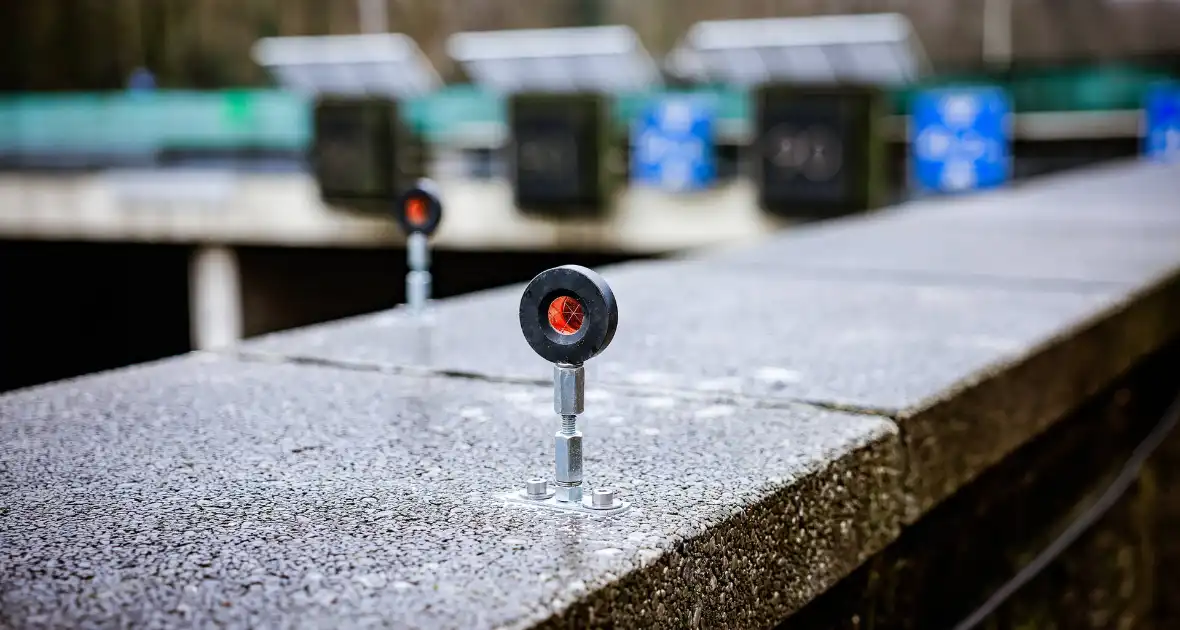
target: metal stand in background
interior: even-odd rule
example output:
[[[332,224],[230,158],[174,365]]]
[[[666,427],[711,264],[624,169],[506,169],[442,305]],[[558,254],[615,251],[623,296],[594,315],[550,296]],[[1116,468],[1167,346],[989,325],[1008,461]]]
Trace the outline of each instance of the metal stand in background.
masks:
[[[555,476],[552,490],[547,479],[537,478],[529,479],[522,489],[498,497],[508,502],[561,511],[599,515],[612,515],[628,510],[630,503],[620,500],[614,488],[597,488],[586,497],[583,486],[583,435],[577,426],[577,417],[584,412],[585,362],[603,351],[613,338],[618,318],[617,306],[611,289],[597,273],[583,267],[570,265],[547,270],[532,280],[525,290],[519,312],[522,331],[531,347],[541,356],[554,364],[554,409],[561,419],[561,425],[554,438],[555,452]]]
[[[442,216],[442,207],[436,186],[430,180],[422,179],[399,199],[395,217],[407,237],[407,272],[405,288],[407,307],[413,315],[414,324],[418,329],[413,338],[414,346],[411,350],[417,365],[430,365],[433,334],[433,322],[428,313],[432,290],[432,278],[430,268],[429,238],[439,226]]]
[[[430,263],[430,255],[427,235],[419,232],[409,234],[407,245],[407,257],[408,271],[406,279],[406,297],[408,307],[417,314],[421,314],[430,298],[432,279],[429,269]]]
[[[431,284],[429,238],[440,225],[443,210],[436,186],[431,180],[422,179],[417,182],[416,186],[403,194],[399,201],[395,216],[400,226],[407,236],[407,259],[408,271],[406,281],[406,303],[413,312],[420,314],[425,310],[431,296]]]

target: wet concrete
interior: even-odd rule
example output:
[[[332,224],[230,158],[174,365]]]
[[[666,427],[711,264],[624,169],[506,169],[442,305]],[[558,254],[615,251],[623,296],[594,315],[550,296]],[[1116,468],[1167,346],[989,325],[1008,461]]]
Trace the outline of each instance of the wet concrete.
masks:
[[[1180,249],[1171,252],[1167,198],[1178,180],[1145,166],[1126,166],[973,198],[942,201],[946,214],[889,213],[817,226],[733,255],[605,267],[621,308],[614,345],[588,365],[587,465],[590,482],[617,484],[637,507],[616,520],[571,520],[479,501],[489,490],[548,470],[553,416],[548,365],[531,353],[519,332],[520,285],[439,301],[425,323],[397,310],[259,339],[221,357],[190,358],[0,397],[4,452],[5,531],[12,541],[2,612],[22,625],[118,624],[379,625],[446,627],[769,627],[801,608],[797,621],[852,627],[927,627],[952,621],[1024,562],[1098,492],[1168,392],[1175,358],[1155,359],[1180,333]],[[1061,627],[1137,627],[1157,606],[1154,585],[1168,580],[1148,558],[1157,547],[1153,525],[1174,517],[1157,480],[1169,477],[1162,456],[1146,469],[1137,486],[1058,568],[1003,614],[1005,623],[1043,623],[1072,601]],[[848,269],[806,265],[794,242],[866,242],[875,229],[906,256],[854,258]],[[980,239],[949,232],[954,215]],[[1070,254],[1065,232],[1094,253]],[[1132,200],[1142,203],[1087,202],[1106,193]]]
[[[1180,374],[1171,369],[1180,358],[1180,344],[1158,352],[1033,441],[1029,442],[908,528],[901,537],[863,567],[780,626],[780,630],[839,628],[863,630],[949,628],[970,614],[1092,508],[1180,392]],[[1159,449],[1140,471],[1134,483],[1097,522],[1043,570],[987,618],[981,628],[1167,628],[1175,626],[1175,607],[1174,520],[1178,505],[1168,488],[1168,480],[1175,477],[1174,446],[1180,433],[1173,433],[1169,448]]]
[[[215,358],[188,358],[21,392],[0,399],[0,496],[5,497],[0,512],[0,614],[16,627],[233,625],[276,627],[392,624],[401,627],[604,626],[768,625],[808,602],[897,535],[901,463],[896,427],[886,420],[795,405],[770,410],[681,397],[629,396],[593,387],[584,421],[587,483],[615,486],[634,507],[615,518],[581,517],[506,504],[493,498],[551,470],[554,417],[551,389],[454,379],[404,377],[320,367],[245,363]]]
[[[619,299],[621,324],[614,346],[587,367],[592,379],[616,385],[812,403],[882,414],[899,420],[908,451],[907,520],[913,520],[1105,386],[1146,355],[1180,333],[1180,224],[1173,207],[1180,190],[1174,167],[1131,163],[1060,176],[988,195],[924,201],[894,209],[788,232],[756,247],[656,263],[624,264],[602,269]],[[549,368],[520,341],[517,308],[521,285],[454,299],[436,311],[427,353],[421,324],[397,310],[258,340],[243,347],[247,355],[294,356],[363,368],[394,371],[411,369],[543,381]]]

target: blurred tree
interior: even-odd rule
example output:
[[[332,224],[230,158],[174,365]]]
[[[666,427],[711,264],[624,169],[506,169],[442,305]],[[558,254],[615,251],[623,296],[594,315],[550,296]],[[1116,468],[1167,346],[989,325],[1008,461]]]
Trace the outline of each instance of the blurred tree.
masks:
[[[577,24],[584,26],[597,26],[603,24],[603,10],[606,3],[601,0],[577,0],[576,5],[578,15]]]
[[[141,66],[153,71],[161,88],[208,88],[267,84],[267,78],[249,57],[255,40],[265,36],[359,33],[358,0],[0,0],[0,90],[84,90],[121,89],[134,69]],[[445,38],[457,31],[620,23],[634,26],[651,52],[662,57],[694,22],[709,19],[731,19],[857,12],[899,11],[910,17],[929,53],[940,69],[968,69],[982,66],[984,0],[621,0],[365,0],[384,3],[389,30],[411,34],[446,79],[462,78],[445,53]],[[1017,61],[1117,60],[1141,55],[1180,54],[1180,2],[1161,0],[1118,2],[1111,0],[1012,0],[1012,51]]]

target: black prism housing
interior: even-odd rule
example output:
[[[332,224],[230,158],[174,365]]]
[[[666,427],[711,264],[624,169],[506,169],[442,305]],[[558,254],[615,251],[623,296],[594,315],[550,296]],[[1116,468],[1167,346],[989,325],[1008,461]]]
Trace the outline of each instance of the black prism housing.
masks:
[[[880,89],[868,86],[835,86],[771,84],[757,88],[754,96],[755,118],[755,137],[750,147],[760,206],[767,212],[792,218],[822,219],[876,208],[884,203],[886,188],[884,173],[886,142],[883,134],[884,94]]]
[[[400,120],[398,101],[383,97],[331,97],[318,98],[314,110],[314,138],[310,157],[321,197],[326,204],[360,211],[386,213],[391,205],[425,173],[425,152],[423,142]]]
[[[394,216],[399,226],[405,234],[420,233],[429,236],[436,231],[442,219],[443,209],[441,201],[434,193],[419,186],[413,186],[399,197],[394,209]],[[415,202],[421,203],[422,210],[421,216],[414,216],[410,206]]]
[[[522,296],[519,309],[520,326],[525,339],[536,353],[549,362],[573,365],[579,365],[601,353],[612,341],[618,322],[618,308],[613,292],[603,277],[590,269],[575,265],[566,265],[543,271],[528,284]],[[584,318],[576,332],[564,335],[551,325],[548,312],[552,303],[562,297],[570,297],[577,301],[583,310]]]
[[[618,160],[622,134],[615,132],[610,114],[611,102],[607,96],[595,93],[519,93],[510,96],[508,102],[510,137],[507,162],[513,187],[515,205],[526,213],[553,216],[582,216],[599,214],[608,206],[619,177],[611,169],[612,160]]]

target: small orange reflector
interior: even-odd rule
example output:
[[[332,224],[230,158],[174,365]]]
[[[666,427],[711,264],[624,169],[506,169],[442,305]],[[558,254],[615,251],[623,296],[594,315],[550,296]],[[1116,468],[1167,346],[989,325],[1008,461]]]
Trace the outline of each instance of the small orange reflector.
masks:
[[[574,298],[567,296],[560,296],[552,301],[548,308],[548,322],[555,331],[563,335],[572,335],[580,329],[584,320],[584,313],[582,305]]]
[[[422,226],[427,222],[428,216],[426,202],[419,197],[412,197],[407,200],[405,209],[407,222],[415,226]]]

